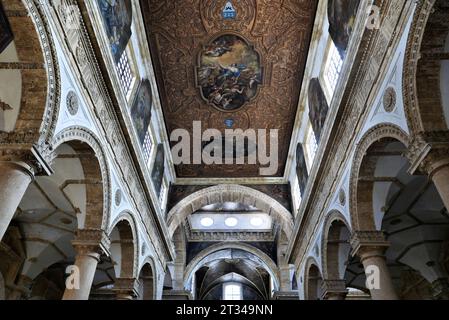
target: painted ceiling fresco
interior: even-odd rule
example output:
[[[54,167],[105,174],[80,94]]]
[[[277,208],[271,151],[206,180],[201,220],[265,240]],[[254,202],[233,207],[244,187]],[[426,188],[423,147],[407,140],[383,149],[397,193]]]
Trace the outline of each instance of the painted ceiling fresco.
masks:
[[[279,129],[279,168],[273,176],[283,176],[290,143],[317,5],[317,0],[248,0],[230,1],[232,7],[224,0],[140,0],[151,53],[155,66],[156,76],[168,133],[183,127],[192,133],[193,121],[201,121],[203,131],[209,128],[217,129],[224,133],[225,129]],[[237,165],[198,165],[182,164],[176,166],[177,176],[182,178],[243,177],[260,177],[259,164],[246,163]]]

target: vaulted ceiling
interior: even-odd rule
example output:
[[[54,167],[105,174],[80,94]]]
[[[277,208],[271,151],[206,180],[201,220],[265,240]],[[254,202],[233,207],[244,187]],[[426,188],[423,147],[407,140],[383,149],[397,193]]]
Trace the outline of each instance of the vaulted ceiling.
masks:
[[[222,0],[185,0],[181,1],[161,0],[140,0],[153,61],[167,129],[169,134],[176,129],[183,128],[192,133],[193,121],[201,121],[203,131],[210,128],[217,129],[224,133],[225,129],[279,129],[279,167],[274,177],[283,177],[298,104],[301,87],[318,0],[248,0],[232,1],[236,16],[225,20],[223,10],[228,1]],[[259,164],[253,165],[246,162],[242,165],[197,165],[183,164],[176,166],[177,176],[183,178],[259,177]]]

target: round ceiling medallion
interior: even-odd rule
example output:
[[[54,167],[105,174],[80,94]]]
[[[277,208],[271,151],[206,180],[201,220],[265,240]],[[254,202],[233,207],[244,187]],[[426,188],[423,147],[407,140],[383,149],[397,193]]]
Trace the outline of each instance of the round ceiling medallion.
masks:
[[[67,108],[70,114],[71,115],[73,116],[77,114],[79,109],[79,101],[77,96],[75,92],[74,91],[70,91],[67,95],[67,99],[66,104],[67,104]]]
[[[237,219],[233,217],[230,217],[225,220],[225,222],[226,226],[231,227],[233,227],[237,226],[238,222],[238,220]]]
[[[346,195],[344,190],[342,189],[340,189],[339,194],[339,201],[340,205],[345,206],[346,202]]]
[[[200,222],[203,227],[209,227],[213,225],[214,224],[214,220],[213,219],[209,217],[202,218]]]
[[[396,91],[393,87],[390,87],[386,89],[383,97],[383,105],[386,112],[390,113],[395,109],[397,100],[397,96]]]
[[[117,207],[120,206],[122,199],[122,193],[120,189],[117,189],[115,193],[115,204]]]

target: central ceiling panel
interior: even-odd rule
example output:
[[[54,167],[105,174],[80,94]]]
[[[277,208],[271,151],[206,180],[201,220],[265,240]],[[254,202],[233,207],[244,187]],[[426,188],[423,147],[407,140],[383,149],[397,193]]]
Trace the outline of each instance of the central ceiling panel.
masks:
[[[201,121],[202,130],[217,129],[223,133],[227,129],[275,129],[279,130],[279,165],[274,177],[283,177],[290,143],[317,5],[317,0],[242,0],[236,1],[214,0],[141,0],[142,8],[166,124],[169,135],[175,129],[185,129],[193,133],[193,121]],[[230,165],[183,164],[175,166],[179,178],[235,178],[260,176],[260,165],[246,163]],[[244,155],[257,150],[248,147]]]

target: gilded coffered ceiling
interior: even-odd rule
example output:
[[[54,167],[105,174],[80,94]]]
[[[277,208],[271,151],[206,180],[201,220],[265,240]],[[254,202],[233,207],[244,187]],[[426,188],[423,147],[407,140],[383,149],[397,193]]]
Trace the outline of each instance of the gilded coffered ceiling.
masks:
[[[193,121],[201,121],[203,131],[209,128],[218,129],[224,133],[225,129],[279,129],[279,167],[274,177],[283,177],[290,143],[317,5],[317,0],[247,0],[231,1],[234,16],[226,15],[227,0],[140,0],[152,57],[155,67],[157,82],[168,133],[180,128],[193,132]],[[181,178],[260,177],[259,165],[248,164],[246,160],[243,165],[197,165],[183,164],[176,166],[177,176]]]

